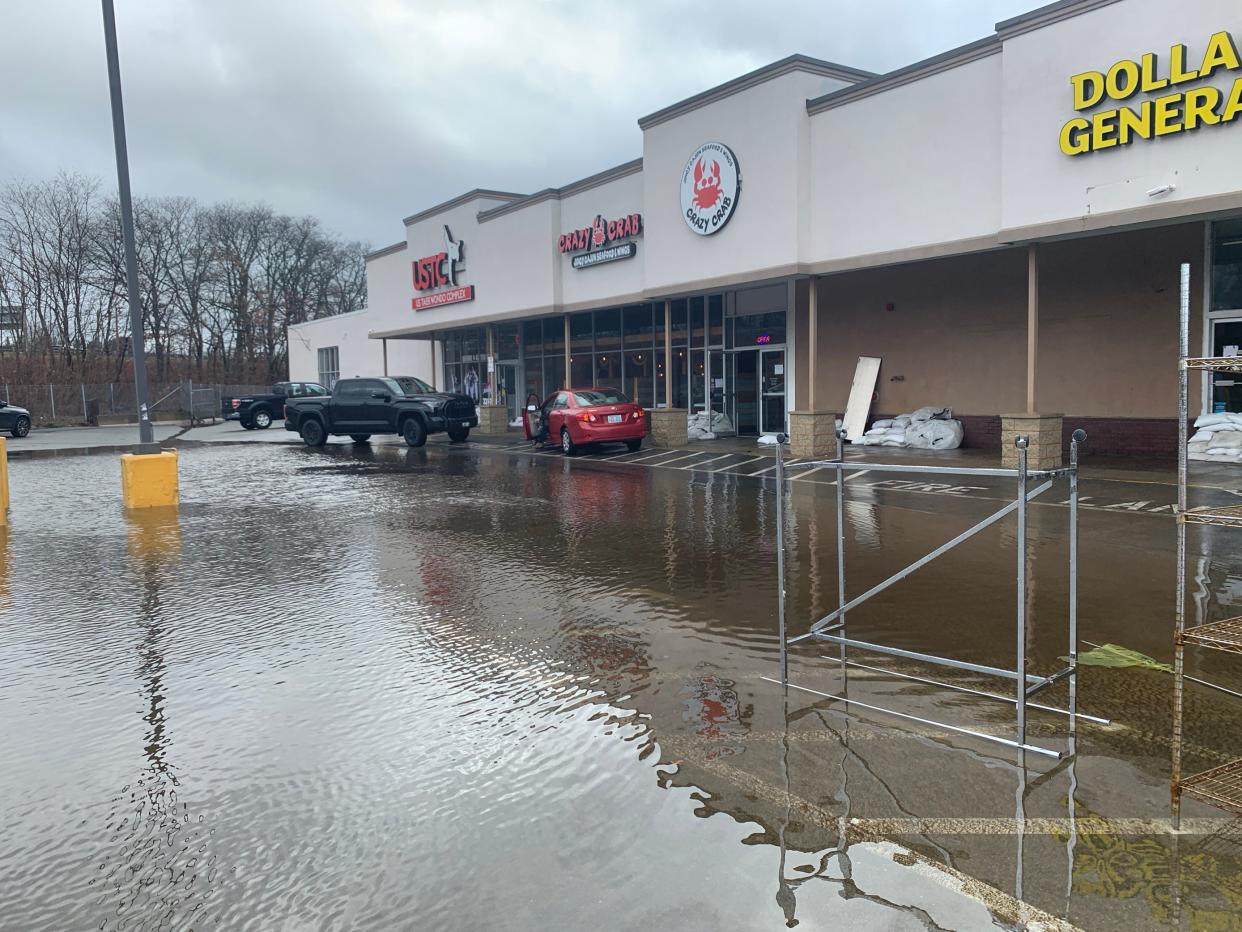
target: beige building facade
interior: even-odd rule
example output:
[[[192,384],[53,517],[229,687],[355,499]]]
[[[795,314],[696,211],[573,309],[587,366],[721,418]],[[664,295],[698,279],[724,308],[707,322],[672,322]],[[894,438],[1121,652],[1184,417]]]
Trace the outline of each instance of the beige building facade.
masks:
[[[785,432],[799,416],[824,419],[843,409],[859,355],[882,357],[872,416],[946,404],[965,422],[967,446],[997,447],[1004,414],[1064,415],[1064,430],[1085,426],[1096,452],[1170,452],[1175,444],[1177,285],[1180,262],[1192,268],[1193,350],[1220,356],[1242,346],[1242,9],[1234,0],[1063,0],[1003,23],[980,41],[881,76],[800,55],[790,57],[640,119],[642,157],[570,184],[529,194],[477,189],[405,218],[403,239],[368,256],[368,310],[290,328],[291,377],[305,379],[379,373],[416,375],[506,409],[514,421],[528,399],[591,383],[621,386],[677,432],[688,415],[716,434]],[[1203,382],[1192,408],[1242,410],[1242,387]]]

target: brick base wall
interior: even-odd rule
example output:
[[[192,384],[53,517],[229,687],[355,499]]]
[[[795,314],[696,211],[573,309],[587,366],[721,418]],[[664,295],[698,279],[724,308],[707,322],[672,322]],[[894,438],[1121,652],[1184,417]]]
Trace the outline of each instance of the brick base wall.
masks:
[[[1176,454],[1178,439],[1177,418],[1118,418],[1064,416],[1062,442],[1066,452],[1074,429],[1083,428],[1089,437],[1083,448],[1083,454],[1155,456],[1172,456]],[[963,447],[999,451],[1001,442],[1001,421],[999,416],[954,414],[962,422],[964,431]],[[872,419],[891,418],[897,415],[877,413]]]

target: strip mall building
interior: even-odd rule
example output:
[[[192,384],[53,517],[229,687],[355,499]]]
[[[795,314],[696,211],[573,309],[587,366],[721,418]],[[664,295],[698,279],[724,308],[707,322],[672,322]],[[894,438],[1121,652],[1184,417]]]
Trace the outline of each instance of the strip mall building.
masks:
[[[1192,351],[1224,356],[1242,344],[1242,6],[1236,0],[1065,0],[998,24],[990,37],[881,76],[797,54],[641,118],[642,157],[559,188],[524,194],[477,189],[405,218],[405,237],[367,257],[368,309],[293,327],[289,338],[291,379],[319,379],[368,374],[414,375],[479,397],[486,422],[497,428],[515,417],[526,398],[567,386],[619,385],[653,411],[653,430],[660,439],[685,440],[686,416],[711,408],[717,425],[745,435],[790,429],[803,448],[822,447],[847,399],[859,355],[882,357],[873,416],[948,404],[965,423],[967,446],[998,447],[1004,414],[1064,415],[1064,431],[1083,425],[1098,452],[1172,451],[1175,441],[1178,267],[1192,263]],[[1226,380],[1208,388],[1191,405],[1242,410],[1242,388]]]

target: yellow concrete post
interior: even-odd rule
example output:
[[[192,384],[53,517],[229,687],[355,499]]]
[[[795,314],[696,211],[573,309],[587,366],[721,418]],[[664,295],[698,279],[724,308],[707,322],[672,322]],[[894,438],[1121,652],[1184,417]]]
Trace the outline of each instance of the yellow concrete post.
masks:
[[[0,438],[0,526],[6,525],[8,520],[8,511],[10,503],[10,492],[8,475],[7,438]]]
[[[123,504],[130,509],[177,506],[179,501],[178,466],[177,451],[165,450],[157,454],[123,454],[121,458]]]

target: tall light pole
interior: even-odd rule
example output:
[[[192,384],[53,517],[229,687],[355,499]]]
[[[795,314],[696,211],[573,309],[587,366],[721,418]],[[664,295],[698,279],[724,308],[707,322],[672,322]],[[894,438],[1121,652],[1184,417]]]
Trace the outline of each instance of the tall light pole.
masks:
[[[136,453],[158,453],[160,448],[154,441],[153,429],[149,417],[143,324],[139,296],[133,216],[114,9],[113,0],[102,0],[105,39],[118,179],[119,199],[131,325],[131,340],[136,396],[139,418],[139,442]]]

